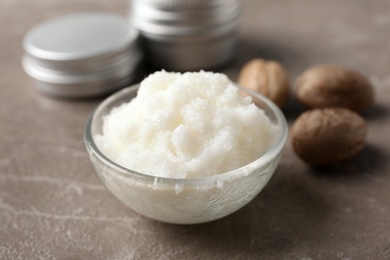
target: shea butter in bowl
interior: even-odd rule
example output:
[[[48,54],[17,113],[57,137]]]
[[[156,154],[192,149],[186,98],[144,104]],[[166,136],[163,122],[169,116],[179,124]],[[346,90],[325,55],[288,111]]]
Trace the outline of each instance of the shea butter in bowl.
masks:
[[[280,109],[267,98],[237,85],[229,80],[225,75],[202,71],[184,74],[161,71],[150,75],[139,84],[124,89],[110,96],[99,105],[89,118],[85,131],[85,142],[92,163],[97,173],[109,190],[120,200],[136,212],[147,217],[164,222],[179,224],[190,224],[207,222],[221,218],[235,212],[253,199],[264,187],[272,176],[278,164],[287,136],[287,123]]]

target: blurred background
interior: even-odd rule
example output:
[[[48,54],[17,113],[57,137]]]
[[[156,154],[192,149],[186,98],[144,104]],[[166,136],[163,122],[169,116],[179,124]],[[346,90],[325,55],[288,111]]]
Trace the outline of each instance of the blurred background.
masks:
[[[35,91],[35,81],[24,72],[21,63],[24,53],[22,42],[26,33],[38,23],[63,15],[80,12],[101,11],[128,16],[130,1],[86,0],[0,0],[0,224],[0,259],[267,259],[390,259],[390,241],[389,142],[390,56],[390,2],[385,0],[367,1],[343,0],[316,1],[308,0],[241,0],[242,10],[237,32],[238,38],[237,55],[231,62],[213,70],[225,73],[235,82],[243,64],[253,58],[273,59],[284,65],[289,74],[292,85],[299,74],[308,67],[321,64],[335,64],[359,71],[368,77],[375,87],[376,104],[362,114],[369,124],[369,134],[366,147],[356,158],[339,168],[320,172],[307,166],[295,156],[288,141],[280,166],[268,186],[255,200],[238,212],[219,221],[195,226],[174,226],[153,221],[140,216],[117,201],[105,188],[94,172],[83,144],[83,132],[87,118],[103,98],[72,100],[52,98]],[[290,123],[304,110],[292,97],[283,111]],[[145,66],[139,76],[140,80],[154,70],[152,66]]]

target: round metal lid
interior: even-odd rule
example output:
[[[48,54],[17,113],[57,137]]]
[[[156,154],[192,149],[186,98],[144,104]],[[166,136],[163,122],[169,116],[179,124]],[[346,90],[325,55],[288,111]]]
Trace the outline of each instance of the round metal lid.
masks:
[[[40,59],[53,60],[79,60],[117,52],[129,47],[136,40],[138,35],[136,30],[132,30],[126,19],[118,15],[107,13],[100,13],[83,13],[68,15],[52,19],[42,23],[30,30],[24,39],[24,50],[32,56]]]
[[[231,1],[235,1],[233,0],[135,0],[133,1],[143,2],[147,4],[162,8],[166,7],[167,8],[173,8],[171,7],[178,8],[190,8],[204,6],[211,6],[218,5]]]
[[[178,36],[204,34],[211,35],[222,30],[227,27],[231,28],[236,26],[237,23],[241,14],[241,4],[236,0],[227,0],[224,4],[206,8],[190,8],[185,10],[183,9],[178,10],[177,8],[161,8],[150,3],[155,2],[159,2],[159,0],[136,0],[133,3],[133,7],[129,14],[131,22],[136,28],[140,30],[141,34],[147,33],[151,34],[171,36]],[[194,1],[186,1],[176,1],[182,4],[187,3],[204,3],[204,0]],[[210,3],[215,1],[209,0]]]
[[[169,23],[175,26],[182,26],[184,22],[188,24],[185,26],[197,26],[200,24],[213,24],[222,23],[231,19],[235,16],[240,12],[240,5],[238,2],[226,3],[223,5],[211,8],[210,7],[204,8],[193,8],[186,10],[181,10],[179,11],[173,8],[168,10],[169,9],[165,9],[156,8],[155,6],[140,2],[133,6],[133,11],[134,15],[139,19],[145,20],[150,22],[161,23]]]

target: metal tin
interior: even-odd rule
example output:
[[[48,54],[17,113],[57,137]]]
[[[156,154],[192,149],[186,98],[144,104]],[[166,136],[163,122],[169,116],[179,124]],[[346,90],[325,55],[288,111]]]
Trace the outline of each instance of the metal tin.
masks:
[[[212,69],[218,67],[231,60],[235,56],[237,44],[236,30],[241,12],[240,3],[236,0],[133,0],[133,3],[130,15],[131,22],[140,31],[145,49],[148,62],[154,66],[160,68],[179,71],[207,69]]]
[[[141,20],[151,22],[158,22],[164,24],[173,24],[176,26],[194,26],[204,25],[208,26],[217,24],[218,23],[223,23],[232,19],[238,15],[239,3],[237,2],[231,2],[229,5],[228,2],[220,6],[196,8],[193,7],[178,11],[177,9],[160,9],[153,5],[149,5],[141,1],[135,5],[134,12],[135,16],[142,16]]]
[[[133,0],[136,1],[141,1],[146,3],[150,5],[153,5],[160,8],[170,8],[168,9],[176,8],[174,9],[183,8],[193,8],[207,6],[207,7],[219,5],[223,4],[230,1],[235,1],[233,0]]]
[[[46,93],[67,97],[81,97],[94,96],[112,92],[127,85],[136,79],[136,75],[142,56],[139,46],[139,35],[137,30],[131,28],[126,19],[118,15],[106,13],[80,13],[60,17],[50,20],[38,25],[29,31],[23,40],[25,55],[23,59],[23,67],[27,73],[38,81],[38,89]]]
[[[224,65],[233,60],[236,54],[237,42],[237,38],[229,33],[218,37],[201,41],[174,42],[161,40],[146,41],[145,46],[148,51],[150,61],[152,61],[154,66],[170,70],[180,71],[205,70],[214,69]]]

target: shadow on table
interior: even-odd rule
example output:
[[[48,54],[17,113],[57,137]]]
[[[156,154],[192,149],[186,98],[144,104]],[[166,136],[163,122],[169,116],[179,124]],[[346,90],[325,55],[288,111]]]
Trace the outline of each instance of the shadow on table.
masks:
[[[373,121],[388,117],[390,113],[389,108],[381,104],[375,104],[360,113],[361,116],[366,120],[368,124]],[[283,110],[285,116],[288,121],[292,122],[300,116],[301,114],[309,109],[300,104],[293,95],[291,95],[289,100]]]
[[[332,167],[320,168],[311,168],[310,171],[318,176],[322,177],[331,178],[353,178],[358,181],[361,175],[377,175],[377,177],[382,174],[387,174],[382,169],[386,168],[389,160],[389,155],[384,151],[378,147],[368,143],[365,146],[362,151],[352,158],[351,159],[340,164]]]
[[[379,119],[384,118],[389,116],[390,112],[388,107],[382,104],[376,103],[370,107],[366,110],[362,112],[362,116],[369,122]]]

